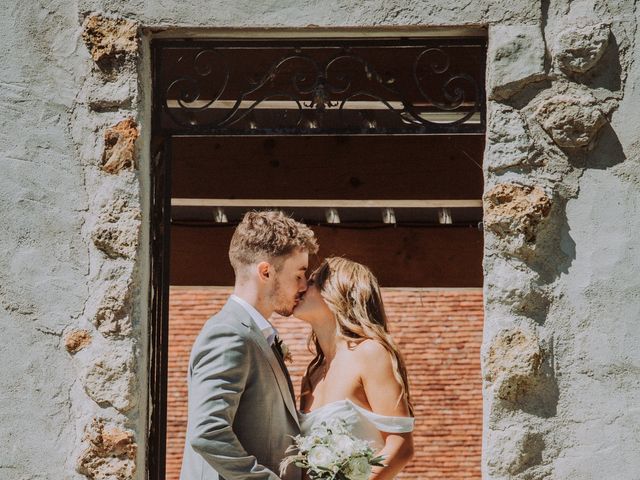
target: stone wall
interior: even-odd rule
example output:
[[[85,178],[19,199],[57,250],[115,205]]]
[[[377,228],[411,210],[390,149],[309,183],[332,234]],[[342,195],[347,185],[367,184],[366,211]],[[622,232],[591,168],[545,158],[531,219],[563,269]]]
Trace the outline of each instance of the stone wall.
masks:
[[[1,232],[0,297],[4,341],[0,349],[4,367],[0,380],[0,478],[143,478],[145,465],[148,269],[150,64],[148,38],[159,31],[192,32],[189,27],[397,27],[489,25],[485,222],[484,445],[483,472],[485,479],[606,478],[634,479],[640,468],[639,446],[640,356],[638,249],[639,123],[635,120],[640,102],[636,2],[629,0],[422,2],[376,0],[364,2],[258,1],[210,2],[83,0],[7,3],[0,25],[3,39],[0,99],[2,106],[0,201]]]
[[[14,4],[3,19],[3,125],[0,147],[2,151],[1,215],[5,225],[0,236],[4,253],[0,273],[3,334],[2,359],[5,366],[0,386],[0,478],[140,478],[144,472],[146,415],[147,248],[140,248],[147,233],[143,230],[142,190],[144,183],[138,163],[138,119],[144,117],[139,85],[138,24],[126,20],[102,21],[99,17],[86,18],[73,2],[53,2],[45,7],[30,3]]]
[[[485,334],[483,353],[485,401],[483,471],[486,478],[538,479],[635,478],[640,465],[632,453],[640,444],[637,404],[640,360],[636,346],[640,340],[638,321],[638,277],[633,275],[639,243],[632,230],[638,231],[638,220],[630,218],[638,202],[638,176],[629,174],[638,167],[637,126],[629,124],[628,107],[638,100],[633,78],[636,27],[631,2],[574,2],[563,4],[549,2],[543,10],[543,23],[525,27],[491,25],[488,61],[488,141],[485,153]]]

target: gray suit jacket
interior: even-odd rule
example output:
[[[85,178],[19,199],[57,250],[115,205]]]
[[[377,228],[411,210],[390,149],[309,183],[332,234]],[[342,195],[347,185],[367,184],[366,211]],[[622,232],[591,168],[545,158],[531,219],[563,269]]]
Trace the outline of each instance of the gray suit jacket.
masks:
[[[290,436],[299,434],[299,422],[295,405],[289,392],[286,373],[252,318],[239,304],[230,299],[221,311],[208,320],[197,337],[191,352],[188,380],[188,424],[180,480],[277,480],[278,467],[292,441]],[[301,480],[300,470],[291,465],[283,478],[287,480]]]

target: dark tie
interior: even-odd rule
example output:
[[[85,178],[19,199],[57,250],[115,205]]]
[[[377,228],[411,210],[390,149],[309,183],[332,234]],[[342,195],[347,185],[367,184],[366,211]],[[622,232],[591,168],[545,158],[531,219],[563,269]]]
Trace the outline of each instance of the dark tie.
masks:
[[[295,395],[293,385],[287,368],[284,361],[284,356],[282,350],[280,346],[281,341],[278,336],[276,336],[271,346],[274,353],[287,380],[288,385],[291,396],[295,405]]]

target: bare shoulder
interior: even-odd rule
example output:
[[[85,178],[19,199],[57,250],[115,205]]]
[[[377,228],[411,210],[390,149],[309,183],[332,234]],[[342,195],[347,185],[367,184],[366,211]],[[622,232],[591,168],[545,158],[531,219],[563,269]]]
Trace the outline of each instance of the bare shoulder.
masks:
[[[401,386],[396,377],[392,355],[381,342],[374,340],[365,340],[355,349],[358,359],[360,379],[364,388],[367,399],[373,410],[385,414],[394,414],[397,400],[401,394]]]
[[[389,352],[381,342],[373,339],[366,339],[359,344],[353,351],[354,356],[362,366],[365,371],[380,371],[391,367],[391,357]]]
[[[376,340],[372,339],[365,339],[354,348],[354,353],[359,357],[365,360],[379,359],[388,355],[388,351],[382,343]]]

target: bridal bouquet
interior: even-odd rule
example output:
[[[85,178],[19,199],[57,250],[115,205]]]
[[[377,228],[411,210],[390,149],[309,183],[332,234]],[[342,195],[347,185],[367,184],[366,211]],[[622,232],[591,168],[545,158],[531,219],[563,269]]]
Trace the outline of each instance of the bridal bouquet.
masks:
[[[294,443],[286,452],[298,452],[287,456],[281,463],[280,468],[281,477],[289,465],[293,464],[301,468],[307,469],[307,473],[312,480],[368,480],[372,466],[382,466],[383,456],[376,456],[369,442],[355,438],[350,432],[345,421],[341,419],[334,419],[321,423],[312,429],[309,435],[304,436],[300,435],[293,437]]]

